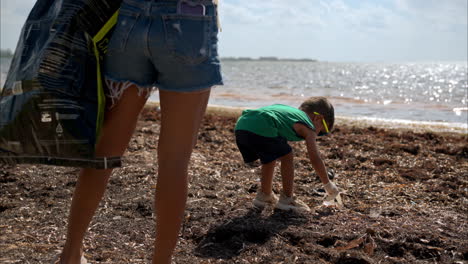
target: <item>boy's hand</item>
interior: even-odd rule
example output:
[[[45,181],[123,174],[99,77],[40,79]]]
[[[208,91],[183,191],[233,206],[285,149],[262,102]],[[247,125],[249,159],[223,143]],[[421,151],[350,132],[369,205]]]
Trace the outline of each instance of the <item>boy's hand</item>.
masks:
[[[324,188],[328,195],[328,197],[334,199],[339,193],[339,191],[336,185],[331,181],[328,182],[328,183],[324,185]]]

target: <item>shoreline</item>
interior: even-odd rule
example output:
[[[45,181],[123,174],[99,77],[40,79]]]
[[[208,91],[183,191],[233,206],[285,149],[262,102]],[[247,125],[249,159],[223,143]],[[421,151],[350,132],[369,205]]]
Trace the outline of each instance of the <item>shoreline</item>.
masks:
[[[468,125],[463,126],[463,124],[455,123],[423,121],[416,121],[399,119],[391,120],[393,119],[356,117],[342,116],[340,115],[335,117],[337,126],[344,124],[351,126],[358,127],[375,127],[387,129],[404,130],[410,130],[413,132],[428,132],[445,133],[468,134]],[[248,109],[248,107],[237,107],[218,105],[213,105],[209,104],[207,108],[206,114],[219,115],[225,117],[229,117],[238,118],[244,109]],[[159,107],[159,102],[151,101],[146,103],[145,108]]]

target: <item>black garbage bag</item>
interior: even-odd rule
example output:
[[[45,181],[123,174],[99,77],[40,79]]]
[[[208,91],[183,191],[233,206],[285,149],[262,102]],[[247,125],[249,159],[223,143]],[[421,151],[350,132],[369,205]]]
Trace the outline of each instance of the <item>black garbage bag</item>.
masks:
[[[38,0],[31,11],[23,27],[5,83],[0,95],[0,163],[14,164],[25,163],[98,168],[109,168],[121,166],[121,157],[95,157],[95,149],[103,119],[105,99],[100,64],[113,28],[116,22],[118,9],[122,1],[116,0]]]

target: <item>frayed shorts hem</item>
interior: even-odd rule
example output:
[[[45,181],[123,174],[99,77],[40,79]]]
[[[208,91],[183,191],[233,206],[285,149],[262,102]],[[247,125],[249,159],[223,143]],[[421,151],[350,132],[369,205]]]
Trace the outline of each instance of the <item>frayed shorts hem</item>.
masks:
[[[111,100],[110,108],[112,108],[115,104],[121,97],[125,90],[134,85],[137,87],[139,96],[145,96],[148,98],[158,89],[164,91],[176,92],[187,93],[192,93],[203,92],[215,86],[223,85],[223,81],[219,80],[208,84],[190,87],[188,88],[176,89],[169,87],[156,84],[146,85],[142,85],[137,82],[129,80],[123,79],[113,78],[109,76],[105,76],[105,81],[108,88],[106,94],[106,98]]]
[[[141,85],[134,81],[118,79],[109,77],[110,76],[105,76],[105,81],[107,86],[106,97],[111,100],[111,104],[110,104],[109,108],[112,108],[115,104],[121,97],[125,90],[134,85],[137,87],[139,96],[144,96],[148,99],[151,95],[157,88],[155,85]]]
[[[223,85],[223,83],[220,79],[220,81],[212,82],[213,83],[198,86],[194,86],[189,88],[176,89],[169,87],[160,85],[156,85],[157,89],[165,91],[176,92],[190,93],[195,92],[201,92],[209,89],[213,87],[214,86],[218,86]]]

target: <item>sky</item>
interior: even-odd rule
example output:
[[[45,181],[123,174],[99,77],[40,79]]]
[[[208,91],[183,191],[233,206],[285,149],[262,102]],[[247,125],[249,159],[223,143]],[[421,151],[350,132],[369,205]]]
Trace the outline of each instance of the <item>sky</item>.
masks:
[[[378,61],[468,61],[467,24],[468,0],[296,0],[292,1],[278,0],[219,0],[222,31],[219,35],[219,52],[222,57],[248,57],[275,56],[283,58],[309,58],[324,61]],[[0,0],[0,13],[1,31],[0,48],[14,50],[19,37],[20,30],[36,0]]]

